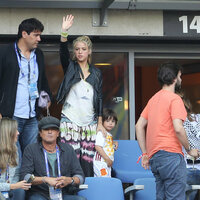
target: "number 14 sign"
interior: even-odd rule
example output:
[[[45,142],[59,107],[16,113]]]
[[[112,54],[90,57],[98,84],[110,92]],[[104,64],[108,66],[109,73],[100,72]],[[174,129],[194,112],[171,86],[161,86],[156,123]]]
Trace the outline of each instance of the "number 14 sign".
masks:
[[[164,32],[164,36],[186,37],[194,37],[198,36],[199,39],[200,33],[200,12],[180,11],[163,11],[163,22]]]
[[[179,21],[182,22],[183,29],[183,33],[188,33],[189,31],[187,30],[196,30],[197,33],[200,33],[200,16],[194,16],[194,17],[190,24],[188,26],[188,16],[186,15],[179,17]]]

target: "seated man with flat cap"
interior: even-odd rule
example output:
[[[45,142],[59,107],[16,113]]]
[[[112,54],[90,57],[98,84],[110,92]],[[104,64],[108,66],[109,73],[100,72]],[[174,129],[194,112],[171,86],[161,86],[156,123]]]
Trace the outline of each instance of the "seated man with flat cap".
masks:
[[[45,200],[49,199],[56,200],[84,200],[86,198],[75,195],[70,195],[70,190],[72,186],[78,185],[84,183],[84,174],[75,153],[73,149],[70,145],[66,144],[60,142],[60,134],[59,130],[60,122],[57,118],[49,116],[41,119],[38,125],[39,130],[38,139],[37,143],[28,145],[25,149],[23,156],[20,177],[22,180],[29,175],[34,175],[31,189],[27,192],[27,196],[28,200]]]

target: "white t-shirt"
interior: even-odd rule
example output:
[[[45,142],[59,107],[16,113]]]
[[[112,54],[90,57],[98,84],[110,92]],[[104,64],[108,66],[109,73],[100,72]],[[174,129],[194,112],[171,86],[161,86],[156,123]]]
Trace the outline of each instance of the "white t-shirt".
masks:
[[[106,139],[103,135],[102,132],[99,131],[96,136],[96,140],[95,145],[101,146],[106,154],[107,154],[112,161],[114,161],[114,153],[113,142],[113,138],[111,134],[107,132]],[[105,161],[99,154],[98,152],[95,152],[94,159],[98,161]]]
[[[62,113],[63,114],[69,119],[77,125],[80,126],[86,126],[90,124],[94,119],[94,114],[93,99],[94,91],[92,85],[82,79],[80,79],[82,80],[72,86],[63,106]]]

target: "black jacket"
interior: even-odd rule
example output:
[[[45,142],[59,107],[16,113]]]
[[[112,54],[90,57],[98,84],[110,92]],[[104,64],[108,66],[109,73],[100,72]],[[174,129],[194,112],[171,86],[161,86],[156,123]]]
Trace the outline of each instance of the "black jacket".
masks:
[[[26,147],[24,152],[23,155],[22,163],[20,173],[20,180],[24,180],[24,177],[28,174],[34,174],[34,176],[38,177],[42,177],[47,176],[45,161],[45,159],[43,151],[43,147],[41,142],[38,143],[30,144]],[[76,176],[81,177],[83,182],[84,180],[84,174],[81,168],[80,164],[78,160],[75,152],[72,147],[68,144],[58,142],[58,144],[60,152],[60,162],[61,176],[71,177]],[[27,192],[28,195],[38,193],[44,196],[49,199],[49,189],[48,185],[43,183],[44,184],[36,185],[32,185],[30,189]],[[63,194],[68,194],[71,186],[67,186],[62,189]],[[48,161],[50,177],[51,176],[52,178],[52,170],[51,166]],[[56,176],[58,176],[57,171],[58,173],[58,167],[56,163],[55,168]]]
[[[61,63],[63,67],[64,74],[64,78],[61,84],[58,92],[57,99],[58,103],[64,103],[65,100],[70,90],[73,85],[81,80],[80,73],[82,74],[82,71],[79,65],[76,61],[71,61],[70,56],[68,48],[68,42],[61,42],[60,47],[60,55]],[[102,76],[101,71],[97,68],[91,65],[90,64],[89,69],[90,74],[86,79],[86,81],[92,85],[94,90],[94,98],[93,100],[95,112],[95,117],[100,116],[102,116],[102,103],[103,105],[102,98]]]
[[[8,117],[12,118],[14,113],[16,97],[18,81],[19,74],[20,70],[19,67],[15,50],[14,44],[9,44],[7,45],[1,45],[0,48],[0,112],[4,117]],[[38,92],[39,92],[43,90],[47,92],[51,97],[50,90],[48,86],[48,84],[45,73],[44,58],[43,54],[41,50],[37,48],[35,52],[36,54],[36,59],[37,61],[39,74],[37,86],[38,88]],[[37,117],[39,114],[39,109],[37,105],[37,100],[36,102],[36,107],[35,107]]]

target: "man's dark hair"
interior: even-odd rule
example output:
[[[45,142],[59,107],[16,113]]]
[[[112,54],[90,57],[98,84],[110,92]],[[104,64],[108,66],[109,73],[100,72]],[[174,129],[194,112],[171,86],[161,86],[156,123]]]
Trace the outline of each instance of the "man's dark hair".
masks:
[[[160,86],[167,85],[171,85],[176,77],[177,77],[179,71],[182,72],[182,67],[179,65],[175,63],[170,62],[162,64],[160,67],[159,67],[157,75],[159,83],[162,85]]]
[[[102,121],[104,122],[105,121],[111,119],[113,119],[117,125],[118,119],[116,113],[111,109],[105,108],[103,111]]]
[[[26,19],[22,21],[18,28],[18,34],[17,38],[20,39],[22,36],[22,31],[26,31],[27,33],[28,34],[29,34],[34,31],[38,31],[43,32],[44,28],[43,24],[38,20],[34,18],[28,18],[30,19]]]

